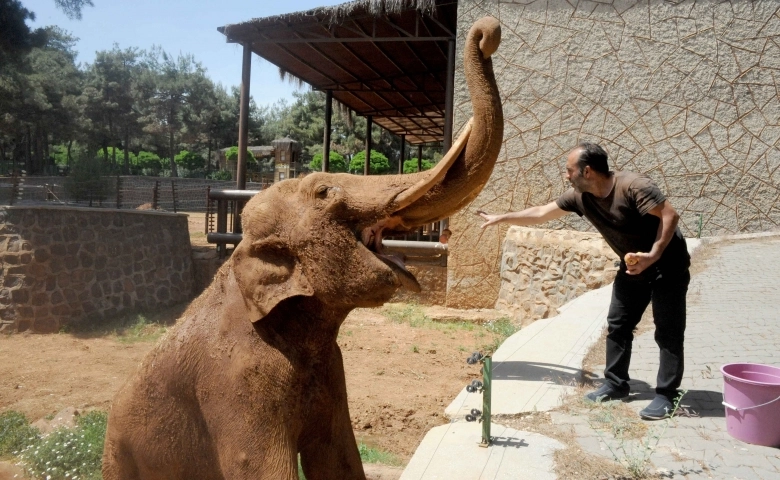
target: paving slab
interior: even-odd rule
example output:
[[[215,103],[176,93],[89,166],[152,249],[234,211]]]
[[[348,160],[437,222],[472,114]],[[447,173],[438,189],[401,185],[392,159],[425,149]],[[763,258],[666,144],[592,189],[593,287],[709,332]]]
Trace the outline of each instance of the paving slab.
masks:
[[[553,452],[564,447],[560,442],[535,433],[524,432],[491,423],[491,434],[494,439],[493,443],[487,448],[480,447],[482,424],[475,422],[456,421],[449,424],[433,428],[426,435],[399,480],[446,480],[461,479],[480,480],[484,479],[501,480],[531,479],[538,480],[555,480],[556,476],[553,472]]]
[[[612,289],[611,285],[587,293],[561,307],[558,316],[537,321],[508,338],[493,355],[492,414],[515,414],[532,411],[545,411],[559,406],[563,396],[573,390],[581,375],[581,367],[585,354],[599,337],[604,326]],[[468,393],[464,385],[463,389],[444,411],[449,418],[462,418],[473,408],[482,409],[482,393]]]

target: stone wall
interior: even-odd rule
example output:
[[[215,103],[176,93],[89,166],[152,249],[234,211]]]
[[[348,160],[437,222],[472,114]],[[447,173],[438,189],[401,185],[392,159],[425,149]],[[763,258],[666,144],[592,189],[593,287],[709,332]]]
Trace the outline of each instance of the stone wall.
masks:
[[[501,243],[506,229],[480,230],[474,211],[503,212],[551,202],[569,186],[562,175],[566,153],[579,141],[595,141],[608,149],[612,168],[648,173],[659,185],[681,215],[680,227],[686,236],[697,236],[701,214],[703,236],[772,230],[780,223],[780,52],[780,0],[671,1],[653,0],[609,0],[568,2],[563,0],[460,0],[458,7],[458,59],[468,30],[475,20],[488,14],[500,19],[503,40],[493,60],[504,109],[505,124],[503,149],[488,185],[471,205],[451,219],[450,226],[454,233],[449,261],[447,305],[458,307],[492,307],[498,298]],[[460,60],[455,79],[455,128],[461,127],[471,115],[471,106]],[[591,227],[575,215],[569,215],[544,227],[586,231]]]
[[[555,316],[559,307],[587,292],[611,283],[616,275],[619,259],[599,234],[558,230],[547,230],[512,226],[505,237],[500,274],[501,284],[496,308],[512,312],[513,316],[525,325],[535,320]]]
[[[444,305],[446,295],[447,277],[447,267],[436,265],[407,265],[407,269],[416,277],[421,287],[421,292],[417,293],[412,292],[403,287],[397,291],[395,295],[391,298],[390,302],[411,302],[426,305]]]
[[[2,259],[0,285],[0,331],[20,331],[50,332],[57,331],[64,325],[80,321],[108,319],[124,311],[168,305],[191,299],[193,294],[193,272],[190,243],[186,215],[156,212],[41,206],[0,207],[0,254]]]

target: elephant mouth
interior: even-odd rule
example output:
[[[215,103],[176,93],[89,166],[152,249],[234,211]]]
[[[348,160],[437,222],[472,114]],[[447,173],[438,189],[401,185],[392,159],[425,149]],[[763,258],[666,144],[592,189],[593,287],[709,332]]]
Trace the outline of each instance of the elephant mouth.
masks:
[[[385,253],[382,243],[382,233],[384,229],[383,221],[364,229],[360,232],[359,239],[362,244],[382,262],[391,269],[402,286],[414,292],[421,292],[421,287],[416,278],[412,273],[408,271],[404,262],[404,256],[396,253]]]

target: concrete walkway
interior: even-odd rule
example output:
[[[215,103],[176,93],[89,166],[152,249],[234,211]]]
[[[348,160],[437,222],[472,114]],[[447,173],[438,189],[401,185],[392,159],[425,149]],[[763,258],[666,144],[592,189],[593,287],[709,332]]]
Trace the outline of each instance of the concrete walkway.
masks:
[[[780,365],[780,236],[762,234],[706,239],[694,260],[694,273],[689,290],[688,323],[686,335],[686,372],[682,388],[689,390],[682,403],[690,416],[674,418],[665,430],[658,430],[665,422],[650,423],[649,435],[658,437],[658,446],[652,454],[652,471],[667,478],[702,478],[757,480],[780,479],[780,449],[749,445],[728,436],[721,391],[723,381],[719,366],[727,363],[744,362]],[[576,381],[583,358],[603,329],[612,286],[590,292],[562,307],[557,317],[538,321],[509,338],[494,355],[493,414],[506,414],[554,409]],[[478,447],[481,426],[476,423],[465,423],[464,416],[472,408],[481,408],[481,395],[462,391],[444,411],[453,421],[428,432],[400,479],[405,480],[448,479],[455,480],[500,479],[554,479],[551,453],[564,445],[541,435],[493,426],[491,434],[507,438],[486,449]],[[637,412],[652,400],[659,354],[651,331],[635,338],[632,363],[632,394],[627,404]],[[582,416],[552,411],[553,424],[568,426],[585,452],[613,459],[603,434],[596,433]],[[622,447],[641,448],[640,441],[622,443]],[[780,428],[780,411],[770,428]],[[699,243],[689,240],[689,248]]]

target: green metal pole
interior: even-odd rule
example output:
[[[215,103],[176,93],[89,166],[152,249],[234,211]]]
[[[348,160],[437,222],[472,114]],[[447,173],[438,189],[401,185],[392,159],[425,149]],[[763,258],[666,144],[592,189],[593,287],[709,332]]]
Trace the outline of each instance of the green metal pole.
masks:
[[[699,213],[699,221],[697,238],[700,238],[701,236],[702,229],[703,223],[703,213]]]
[[[483,400],[482,423],[482,441],[481,446],[485,447],[489,446],[491,437],[490,433],[491,425],[491,394],[492,360],[490,356],[486,356],[483,360]]]

